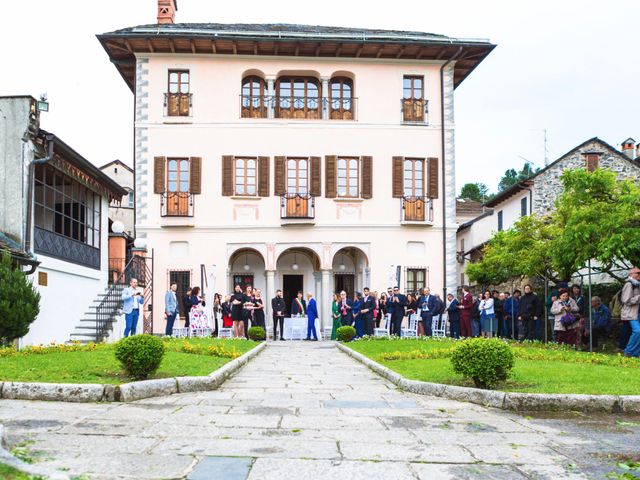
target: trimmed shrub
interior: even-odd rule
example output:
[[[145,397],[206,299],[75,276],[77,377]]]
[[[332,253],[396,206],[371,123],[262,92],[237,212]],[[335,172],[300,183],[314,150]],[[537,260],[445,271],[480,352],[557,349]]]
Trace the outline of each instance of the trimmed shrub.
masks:
[[[336,332],[337,336],[337,340],[341,342],[348,342],[352,340],[356,335],[356,331],[354,327],[350,326],[343,326],[338,328]]]
[[[165,350],[163,342],[160,338],[146,334],[141,335],[135,335],[124,338],[117,342],[115,350],[116,359],[120,362],[123,368],[129,377],[136,380],[142,380],[146,378],[157,370],[162,360]]]
[[[452,352],[451,363],[455,372],[473,380],[476,387],[486,389],[492,389],[500,382],[506,380],[514,364],[515,356],[511,347],[505,342],[499,339],[473,338],[461,342]]]
[[[249,328],[248,332],[247,332],[250,339],[254,341],[264,341],[266,337],[266,333],[263,327],[255,326],[250,328]]]
[[[40,295],[25,274],[18,268],[14,268],[11,258],[8,253],[0,253],[0,347],[10,345],[13,341],[26,335],[29,331],[30,326],[36,318],[39,312]]]

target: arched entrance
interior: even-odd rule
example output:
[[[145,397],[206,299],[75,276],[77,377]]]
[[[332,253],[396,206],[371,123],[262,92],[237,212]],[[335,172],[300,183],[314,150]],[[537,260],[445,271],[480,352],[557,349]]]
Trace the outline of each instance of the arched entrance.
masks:
[[[229,259],[229,269],[228,292],[232,292],[236,284],[240,284],[243,290],[249,285],[262,290],[264,293],[266,287],[265,272],[265,262],[261,253],[254,249],[248,248],[243,248],[234,252]]]
[[[337,251],[333,258],[332,264],[333,276],[333,291],[337,293],[343,290],[347,292],[348,297],[351,297],[355,291],[361,291],[364,287],[368,287],[369,277],[368,259],[365,253],[357,247],[344,247]]]
[[[307,292],[311,292],[318,298],[321,289],[320,262],[319,256],[313,250],[303,247],[291,247],[282,252],[278,257],[276,264],[277,280],[277,287],[283,291],[283,296],[287,306],[287,311],[291,312],[291,305],[296,296],[298,291],[302,291],[305,298]]]

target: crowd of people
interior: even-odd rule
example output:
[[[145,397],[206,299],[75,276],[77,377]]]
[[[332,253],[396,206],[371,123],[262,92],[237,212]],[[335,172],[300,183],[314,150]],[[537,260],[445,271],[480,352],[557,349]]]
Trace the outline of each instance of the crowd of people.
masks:
[[[391,287],[379,294],[367,288],[350,296],[344,291],[335,294],[331,305],[332,327],[331,339],[335,339],[338,327],[349,325],[355,328],[357,337],[374,336],[374,329],[386,329],[390,335],[401,336],[403,325],[408,326],[411,319],[417,319],[417,336],[431,336],[435,325],[445,321],[447,334],[453,338],[468,337],[499,337],[517,340],[550,340],[578,347],[591,344],[596,349],[601,339],[610,336],[613,327],[611,311],[598,296],[593,296],[588,306],[580,285],[559,282],[546,300],[541,299],[530,284],[512,291],[487,290],[474,296],[468,287],[462,287],[460,298],[449,292],[446,301],[426,287],[417,292],[401,293],[399,287]],[[265,304],[259,289],[248,286],[243,290],[240,285],[236,285],[233,293],[223,298],[216,293],[213,302],[213,319],[208,319],[204,296],[198,287],[189,288],[181,299],[185,320],[185,327],[210,327],[217,336],[219,327],[232,328],[234,337],[248,337],[248,325],[265,328]],[[628,356],[640,357],[640,269],[633,267],[621,292],[621,322],[618,347]],[[273,320],[273,338],[284,340],[284,320],[287,316],[308,317],[307,340],[318,340],[314,322],[319,316],[315,298],[308,292],[306,301],[301,290],[290,304],[286,305],[282,290],[278,290],[271,302]],[[177,285],[173,283],[165,296],[166,334],[170,336],[178,313]],[[134,300],[135,285],[123,293],[125,304],[133,309],[139,304]],[[588,309],[591,308],[591,322]]]

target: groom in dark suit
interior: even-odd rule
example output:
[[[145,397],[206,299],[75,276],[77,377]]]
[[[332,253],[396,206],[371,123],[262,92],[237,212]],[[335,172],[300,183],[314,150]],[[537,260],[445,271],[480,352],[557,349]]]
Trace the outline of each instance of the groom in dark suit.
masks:
[[[365,287],[363,291],[364,295],[361,305],[360,310],[364,324],[365,335],[373,336],[374,331],[373,327],[374,315],[374,311],[376,307],[376,303],[374,298],[370,295],[370,291],[368,287]]]
[[[406,296],[399,292],[399,287],[395,286],[392,293],[387,300],[387,309],[391,316],[391,325],[390,334],[400,336],[402,323],[405,313],[405,308],[407,304]]]

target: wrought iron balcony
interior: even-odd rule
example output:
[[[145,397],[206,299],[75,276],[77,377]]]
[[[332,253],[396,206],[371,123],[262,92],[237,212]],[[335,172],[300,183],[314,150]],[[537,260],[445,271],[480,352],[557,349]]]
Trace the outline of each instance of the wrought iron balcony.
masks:
[[[260,118],[330,120],[355,120],[357,98],[340,98],[336,99],[324,98],[301,97],[262,95],[255,96],[245,95],[240,95],[240,118]]]
[[[187,117],[192,115],[193,99],[193,94],[189,93],[164,93],[164,102],[165,116],[183,116]]]
[[[161,216],[166,217],[193,217],[194,207],[194,195],[189,192],[164,192],[161,196]]]
[[[403,122],[412,123],[426,123],[428,119],[428,100],[415,98],[403,98],[401,101],[401,109]]]
[[[402,199],[402,222],[420,222],[429,223],[433,222],[433,200],[424,196],[404,196]]]
[[[315,219],[315,202],[314,197],[307,193],[305,194],[294,193],[292,194],[285,194],[281,196],[281,219]]]
[[[357,97],[350,98],[327,99],[326,102],[328,105],[329,113],[328,118],[331,120],[356,120],[356,111]]]

